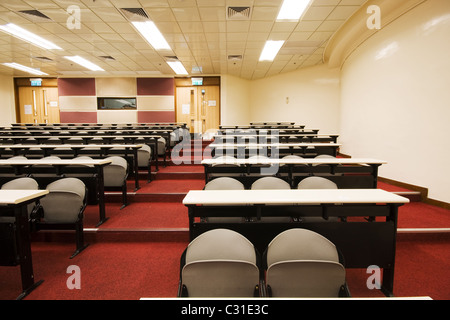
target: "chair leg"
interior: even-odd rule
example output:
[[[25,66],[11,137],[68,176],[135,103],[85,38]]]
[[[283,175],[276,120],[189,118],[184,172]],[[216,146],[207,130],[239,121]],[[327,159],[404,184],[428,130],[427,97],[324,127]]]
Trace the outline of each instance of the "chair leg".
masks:
[[[125,208],[128,204],[127,199],[127,189],[126,180],[122,186],[122,196],[123,204],[120,209],[121,209]]]
[[[76,249],[75,251],[70,258],[71,259],[78,255],[81,252],[86,248],[90,245],[89,244],[85,244],[84,241],[83,222],[81,221],[79,221],[75,223],[76,243]]]
[[[148,182],[149,184],[152,180],[151,171],[151,164],[149,159],[148,170]]]

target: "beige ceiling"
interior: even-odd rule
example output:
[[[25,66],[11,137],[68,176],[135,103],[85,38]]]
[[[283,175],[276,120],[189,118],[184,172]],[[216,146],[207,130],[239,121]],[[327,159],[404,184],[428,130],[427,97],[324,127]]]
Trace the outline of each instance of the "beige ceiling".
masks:
[[[247,79],[257,79],[322,63],[324,50],[328,41],[341,25],[364,4],[367,0],[314,0],[300,22],[277,22],[276,18],[283,0],[57,0],[0,0],[0,25],[14,23],[51,41],[61,47],[64,51],[44,50],[0,31],[0,63],[14,62],[40,69],[53,76],[85,76],[90,75],[123,76],[175,75],[166,63],[167,56],[176,56],[192,76],[229,74]],[[142,8],[155,23],[170,44],[172,52],[157,52],[137,33],[132,25],[121,13],[120,8]],[[273,62],[259,62],[258,60],[266,40],[286,40],[285,44]],[[101,66],[106,72],[91,72],[63,58],[69,55],[79,55]],[[227,6],[249,6],[252,12],[247,20],[230,20],[227,16]],[[67,27],[67,20],[71,17],[67,11],[70,5],[78,5],[81,10],[81,28],[72,30]],[[33,22],[17,12],[24,10],[37,10],[52,20]],[[16,76],[30,76],[25,73],[0,65],[0,74]],[[229,56],[242,55],[242,60],[232,60]],[[201,67],[201,73],[193,72],[193,67]],[[35,57],[46,57],[53,61],[43,61]],[[114,60],[105,59],[100,56],[112,56]]]

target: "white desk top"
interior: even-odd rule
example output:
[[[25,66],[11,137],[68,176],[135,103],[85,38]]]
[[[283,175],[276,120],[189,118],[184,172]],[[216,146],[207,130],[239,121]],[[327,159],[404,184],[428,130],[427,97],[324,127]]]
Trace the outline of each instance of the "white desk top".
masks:
[[[250,147],[256,147],[254,148],[263,147],[275,147],[279,148],[294,147],[337,147],[343,144],[331,143],[265,143],[261,144],[255,143],[221,143],[215,144],[217,143],[211,143],[208,147],[221,148],[227,148]]]
[[[56,138],[54,139],[62,138],[66,139],[75,138],[116,138],[118,137],[123,138],[127,138],[132,137],[130,138],[139,137],[151,137],[155,138],[162,137],[159,135],[135,134],[126,134],[104,135],[99,135],[95,134],[91,135],[50,135],[44,134],[42,135],[6,135],[4,136],[0,135],[1,140],[2,139],[38,139],[42,138],[47,139]]]
[[[19,204],[28,200],[29,200],[43,196],[49,193],[49,191],[47,190],[0,190],[0,205],[4,205]]]
[[[310,165],[329,164],[341,164],[345,165],[356,164],[385,164],[388,162],[381,160],[366,158],[316,158],[310,159],[306,158],[294,159],[274,159],[268,158],[266,159],[236,159],[232,160],[228,159],[206,159],[202,160],[201,164],[206,165],[212,165],[229,164],[236,165],[259,164],[257,165],[264,164],[276,165],[287,164],[306,164]]]
[[[53,159],[31,159],[23,160],[7,159],[5,160],[0,160],[0,166],[3,165],[7,166],[8,165],[43,165],[41,164],[50,165],[83,165],[87,166],[94,165],[94,166],[99,165],[105,165],[111,163],[111,160],[99,159],[86,160],[80,159],[63,159],[59,160]]]
[[[27,148],[25,149],[34,148],[45,148],[49,149],[62,148],[79,148],[77,149],[86,148],[140,148],[144,145],[140,144],[15,144],[11,145],[0,145],[0,148],[7,149],[7,148],[14,149]]]
[[[247,132],[244,132],[240,133],[232,133],[216,134],[212,137],[226,138],[227,137],[272,137],[282,136],[284,137],[291,136],[296,136],[317,137],[322,137],[339,136],[339,134],[324,134],[298,133],[270,133],[266,134]]]
[[[260,204],[275,205],[273,204],[284,205],[289,205],[326,204],[343,203],[360,204],[383,203],[394,203],[401,204],[408,203],[409,199],[397,195],[380,189],[319,189],[315,190],[311,189],[305,190],[292,189],[288,190],[191,190],[183,200],[183,205],[247,205]]]

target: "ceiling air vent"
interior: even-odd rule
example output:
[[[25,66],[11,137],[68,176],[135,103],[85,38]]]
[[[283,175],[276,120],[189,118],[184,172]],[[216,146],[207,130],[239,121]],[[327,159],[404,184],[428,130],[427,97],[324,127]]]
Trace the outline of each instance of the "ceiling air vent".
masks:
[[[110,56],[100,56],[98,57],[107,61],[115,61],[116,59],[114,57]]]
[[[230,20],[249,20],[251,15],[251,7],[244,7],[231,6],[227,7],[227,19]]]
[[[179,61],[178,57],[176,56],[165,56],[166,61]]]
[[[40,57],[31,57],[34,59],[44,62],[52,62],[55,61],[47,57],[43,56],[38,56]]]
[[[233,61],[238,61],[242,60],[243,56],[241,55],[228,55],[228,60]]]
[[[150,20],[147,14],[143,8],[122,8],[120,9],[122,13],[129,21],[134,22],[146,21]]]
[[[51,20],[49,17],[37,10],[24,10],[22,11],[18,11],[17,13],[23,17],[33,22],[38,22],[36,23],[43,22],[52,22],[52,18]]]

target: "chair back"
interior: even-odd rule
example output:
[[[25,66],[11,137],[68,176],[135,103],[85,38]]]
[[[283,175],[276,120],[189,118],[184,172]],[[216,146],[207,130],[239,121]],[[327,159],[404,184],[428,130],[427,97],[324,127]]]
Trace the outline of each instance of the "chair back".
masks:
[[[236,179],[229,177],[220,177],[212,180],[208,182],[205,186],[204,190],[244,190],[245,188],[243,184],[239,181]]]
[[[337,184],[327,178],[315,176],[311,176],[311,177],[304,178],[304,179],[300,181],[298,185],[298,189],[338,189]]]
[[[341,289],[345,284],[345,269],[339,261],[339,256],[335,245],[325,237],[313,231],[305,229],[291,229],[283,232],[278,235],[269,243],[266,254],[267,271],[266,276],[266,283],[270,290],[271,297],[338,297]]]
[[[2,185],[1,189],[4,190],[38,190],[39,188],[38,183],[33,178],[27,177],[21,177],[23,178],[19,178],[9,181]]]
[[[86,187],[82,181],[76,178],[62,178],[49,184],[46,188],[50,193],[40,200],[40,202],[44,212],[44,221],[47,223],[75,223],[81,217],[79,217],[85,205]]]
[[[254,190],[261,190],[280,189],[291,189],[289,183],[282,179],[277,177],[264,177],[257,180],[252,184],[251,189]]]
[[[259,283],[259,269],[256,265],[256,252],[252,243],[242,235],[234,231],[226,229],[213,229],[200,235],[187,246],[185,258],[186,263],[183,267],[182,272],[182,283],[187,289],[189,297],[252,297],[255,293],[255,288]]]
[[[104,185],[109,187],[116,186],[122,186],[125,182],[127,175],[127,171],[128,165],[127,161],[123,158],[118,156],[107,157],[105,160],[109,160],[112,162],[104,167]]]

